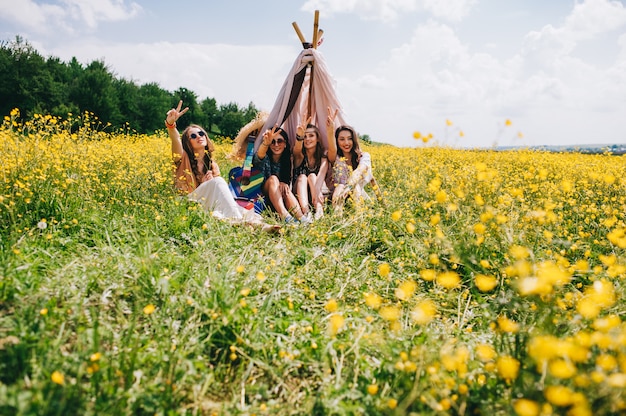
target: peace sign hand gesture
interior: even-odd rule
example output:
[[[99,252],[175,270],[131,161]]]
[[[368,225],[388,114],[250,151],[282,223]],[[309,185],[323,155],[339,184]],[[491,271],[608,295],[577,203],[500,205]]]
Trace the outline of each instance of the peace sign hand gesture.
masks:
[[[304,137],[305,132],[306,128],[310,123],[313,117],[309,116],[304,123],[303,123],[299,125],[298,126],[296,130],[296,136],[299,137]],[[304,118],[304,116],[302,120],[306,119]]]
[[[277,130],[279,126],[275,126],[270,130],[271,129],[266,130],[264,134],[263,135],[263,143],[267,146],[269,147],[272,142],[272,140],[276,138],[278,136],[280,136],[280,132]]]
[[[327,107],[328,116],[327,117],[327,127],[334,128],[334,121],[338,113],[339,109],[335,109],[334,114],[332,111],[330,107]]]
[[[189,110],[189,107],[186,107],[181,111],[182,104],[183,100],[180,100],[176,108],[173,108],[167,112],[166,116],[166,120],[165,120],[167,124],[171,125],[175,124],[178,119]]]

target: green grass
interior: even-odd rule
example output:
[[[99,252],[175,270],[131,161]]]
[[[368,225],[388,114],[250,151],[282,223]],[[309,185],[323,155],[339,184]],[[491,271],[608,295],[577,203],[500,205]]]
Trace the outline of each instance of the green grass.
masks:
[[[162,136],[125,138],[114,135],[97,140],[73,140],[57,147],[54,137],[30,136],[30,141],[6,126],[0,133],[4,162],[0,196],[0,414],[37,415],[98,414],[229,414],[242,415],[513,414],[522,397],[555,414],[612,414],[626,410],[626,335],[624,291],[625,247],[606,238],[609,232],[624,230],[624,181],[625,164],[622,158],[525,152],[478,152],[444,149],[396,149],[389,146],[369,147],[386,201],[348,209],[341,218],[330,213],[309,227],[286,228],[277,236],[219,221],[174,193],[170,184],[167,140]],[[575,361],[575,375],[563,377],[543,366],[529,346],[544,334],[584,349],[584,361]],[[521,296],[518,287],[525,266],[537,277],[548,263],[570,274],[569,282],[552,285],[549,294]],[[597,281],[611,282],[616,301],[601,307],[596,317],[580,312],[578,303]],[[422,277],[423,270],[457,273],[461,284],[452,290]],[[435,303],[437,311],[430,323],[416,323],[411,315],[425,299]],[[508,380],[497,358],[511,356],[521,364],[516,376]],[[497,288],[483,293],[473,282],[477,274],[495,275]],[[576,394],[564,405],[548,393],[548,386],[565,386]],[[229,147],[220,144],[217,157],[226,173],[233,163],[223,159]],[[476,350],[484,343],[496,352],[494,359],[482,359]],[[519,330],[510,332],[497,320],[505,316],[519,324]],[[416,291],[405,297],[397,290],[405,282],[415,282]],[[528,248],[529,258],[516,258],[515,246]],[[379,295],[381,307],[368,302],[371,294]],[[476,233],[476,223],[485,224],[485,232]],[[88,157],[76,159],[88,146]]]

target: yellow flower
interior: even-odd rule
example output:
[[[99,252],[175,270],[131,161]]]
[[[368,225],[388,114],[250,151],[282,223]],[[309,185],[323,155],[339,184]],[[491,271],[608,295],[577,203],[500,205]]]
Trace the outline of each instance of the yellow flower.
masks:
[[[490,345],[486,344],[481,344],[476,347],[476,354],[479,360],[483,362],[489,362],[493,360],[496,356],[496,352],[494,348]]]
[[[427,281],[431,281],[435,280],[436,276],[436,271],[431,269],[425,269],[420,271],[420,276],[423,280]]]
[[[337,311],[338,307],[337,301],[335,299],[331,299],[326,303],[325,308],[328,312],[332,313]]]
[[[380,307],[379,313],[382,318],[388,321],[396,321],[400,319],[401,315],[401,311],[398,307],[392,306],[386,306],[381,308]]]
[[[418,140],[421,139],[422,136],[420,132],[419,131],[415,131],[413,134],[413,138]]]
[[[379,265],[378,270],[378,274],[382,277],[387,277],[390,273],[391,270],[389,264],[387,263],[383,263]]]
[[[392,213],[391,217],[393,221],[397,221],[401,219],[402,215],[402,212],[399,210],[397,210]]]
[[[475,277],[475,284],[478,289],[483,292],[487,292],[493,290],[497,284],[497,280],[494,276],[481,274],[477,274]]]
[[[435,199],[438,203],[442,204],[446,202],[448,199],[448,197],[445,191],[441,190],[439,191],[438,191],[435,197]]]
[[[401,283],[397,289],[396,287],[395,293],[396,297],[402,301],[406,301],[410,299],[413,295],[418,285],[412,280],[408,280]]]
[[[343,317],[344,316],[342,316],[338,314],[333,314],[330,318],[329,320],[328,331],[331,336],[333,336],[337,334],[344,326],[345,321]]]
[[[378,385],[374,384],[370,384],[372,385],[368,385],[367,390],[368,394],[372,395],[376,395],[377,394],[379,389]]]
[[[387,405],[392,410],[396,408],[398,403],[396,399],[391,398],[391,399],[388,400]]]
[[[421,325],[425,325],[429,323],[435,316],[437,312],[437,308],[435,303],[430,300],[424,300],[416,305],[414,309],[411,312],[411,317],[415,323]]]
[[[477,235],[481,235],[485,233],[486,229],[486,228],[485,224],[481,223],[477,223],[473,226],[473,230]]]
[[[512,124],[511,120],[510,119],[506,119],[505,121],[505,125],[507,126],[511,126]]]
[[[100,360],[102,356],[103,355],[99,352],[96,352],[90,356],[90,361],[95,362]]]
[[[149,315],[153,313],[155,311],[156,307],[152,304],[147,304],[143,309],[143,313],[147,315]]]
[[[518,399],[513,402],[513,407],[515,411],[518,416],[538,416],[540,412],[540,405],[536,402],[532,400],[526,399]]]
[[[378,295],[374,293],[365,293],[364,296],[366,305],[373,309],[377,309],[381,306],[382,302],[382,298]]]
[[[436,282],[443,287],[447,289],[451,289],[455,288],[459,286],[461,281],[459,275],[455,272],[449,271],[438,274],[436,278]]]
[[[612,371],[616,369],[618,365],[618,363],[615,357],[611,355],[607,354],[600,354],[596,359],[596,366],[607,372],[608,372]]]
[[[51,381],[59,385],[64,385],[64,375],[58,371],[54,371],[51,375]]]
[[[406,229],[408,233],[412,234],[414,233],[416,228],[413,222],[407,222],[406,225]]]
[[[569,361],[561,359],[557,359],[550,362],[548,367],[549,373],[553,376],[557,378],[564,379],[568,379],[572,377],[576,374],[577,370],[576,366]]]
[[[512,380],[517,378],[520,366],[520,362],[514,358],[510,356],[502,356],[497,359],[496,363],[496,367],[499,375],[503,378],[507,380]]]
[[[509,319],[505,316],[501,316],[497,318],[498,326],[499,327],[501,331],[509,333],[515,333],[519,331],[519,324],[514,321]]]
[[[240,274],[242,274],[244,272],[245,268],[243,265],[238,265],[236,269],[236,272]]]
[[[40,315],[44,316],[48,314],[48,309],[46,308],[42,308],[40,311]]]
[[[559,406],[568,406],[572,404],[573,396],[574,394],[572,390],[565,386],[548,386],[544,391],[544,395],[549,402],[554,405]]]

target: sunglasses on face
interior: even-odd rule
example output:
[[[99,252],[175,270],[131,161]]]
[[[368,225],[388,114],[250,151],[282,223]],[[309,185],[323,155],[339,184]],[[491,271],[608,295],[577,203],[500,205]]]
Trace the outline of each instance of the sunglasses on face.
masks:
[[[272,145],[281,144],[285,143],[285,141],[286,140],[278,138],[280,139],[273,139],[271,143]]]
[[[195,139],[199,137],[203,137],[205,136],[205,132],[204,131],[200,131],[196,134],[197,133],[191,133],[189,137],[192,139]]]

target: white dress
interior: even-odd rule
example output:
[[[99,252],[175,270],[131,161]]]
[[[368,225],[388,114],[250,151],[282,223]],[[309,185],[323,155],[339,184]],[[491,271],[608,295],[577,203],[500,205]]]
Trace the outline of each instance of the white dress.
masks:
[[[201,204],[205,210],[211,213],[214,217],[222,219],[233,220],[237,222],[243,221],[248,222],[262,222],[261,216],[252,210],[245,209],[236,203],[228,185],[222,177],[214,177],[213,179],[206,181],[201,184],[193,191],[188,194],[188,198]]]

